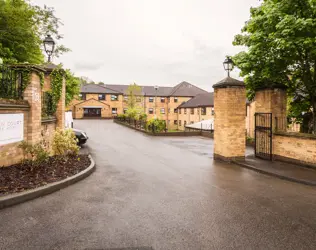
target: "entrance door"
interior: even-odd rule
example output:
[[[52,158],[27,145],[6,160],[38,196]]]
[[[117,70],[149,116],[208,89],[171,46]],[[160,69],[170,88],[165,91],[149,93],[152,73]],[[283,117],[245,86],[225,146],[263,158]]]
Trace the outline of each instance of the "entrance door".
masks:
[[[268,160],[272,160],[272,113],[255,113],[255,155],[256,157]]]
[[[101,117],[101,108],[84,108],[84,117]]]

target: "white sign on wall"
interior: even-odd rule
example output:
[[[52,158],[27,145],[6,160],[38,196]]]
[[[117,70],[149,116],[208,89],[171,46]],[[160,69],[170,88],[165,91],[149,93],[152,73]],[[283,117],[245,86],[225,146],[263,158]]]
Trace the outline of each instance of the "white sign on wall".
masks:
[[[24,114],[22,113],[20,114],[0,114],[0,145],[3,145],[11,143],[16,142],[22,141],[24,138]]]

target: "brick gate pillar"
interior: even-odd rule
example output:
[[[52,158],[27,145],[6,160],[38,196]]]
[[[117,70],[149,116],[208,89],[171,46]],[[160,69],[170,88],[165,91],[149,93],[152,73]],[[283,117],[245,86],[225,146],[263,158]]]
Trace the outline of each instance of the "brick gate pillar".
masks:
[[[287,95],[285,87],[278,87],[276,88],[268,88],[257,90],[255,94],[255,112],[262,113],[272,113],[272,127],[273,129],[277,128],[279,130],[286,130],[287,124],[286,118],[287,116]]]
[[[41,133],[42,103],[42,89],[39,76],[36,72],[45,72],[45,70],[39,67],[34,66],[31,70],[30,82],[28,84],[23,93],[23,99],[29,102],[30,108],[29,117],[27,125],[27,141],[32,144],[38,143],[41,139]],[[18,67],[23,68],[23,65]]]
[[[237,159],[245,159],[246,137],[246,91],[244,83],[230,77],[228,77],[213,86],[214,90],[215,129],[214,127],[214,160],[221,159],[219,160],[229,161]]]

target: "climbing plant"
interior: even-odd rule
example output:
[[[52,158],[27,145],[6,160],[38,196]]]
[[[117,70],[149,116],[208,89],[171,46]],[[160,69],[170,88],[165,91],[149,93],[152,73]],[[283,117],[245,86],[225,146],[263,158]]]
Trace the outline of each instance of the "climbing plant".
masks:
[[[62,93],[63,81],[65,72],[62,68],[62,65],[58,65],[52,72],[50,75],[51,77],[51,87],[52,105],[52,110],[56,111],[57,107],[57,105],[61,97]]]

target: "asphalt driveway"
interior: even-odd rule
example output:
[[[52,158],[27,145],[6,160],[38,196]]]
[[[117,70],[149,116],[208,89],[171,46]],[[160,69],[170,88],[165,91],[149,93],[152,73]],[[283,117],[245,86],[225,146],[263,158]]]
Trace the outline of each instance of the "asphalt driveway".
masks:
[[[88,178],[74,185],[53,194],[0,211],[0,249],[96,249],[142,247],[151,247],[155,249],[316,249],[316,188],[269,177],[249,170],[219,162],[213,162],[212,154],[208,154],[207,145],[211,149],[212,140],[203,138],[167,138],[151,137],[105,120],[82,120],[74,122],[76,127],[87,131],[89,137],[88,148],[97,163],[97,170]],[[203,153],[197,149],[197,145],[202,145],[204,149]]]

